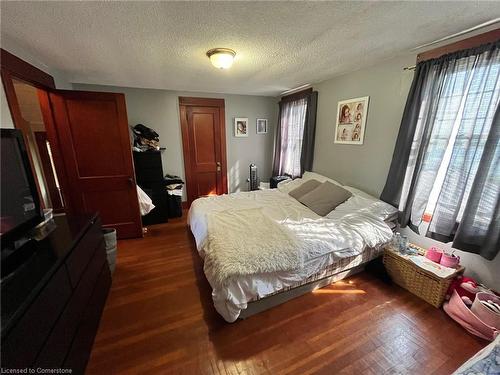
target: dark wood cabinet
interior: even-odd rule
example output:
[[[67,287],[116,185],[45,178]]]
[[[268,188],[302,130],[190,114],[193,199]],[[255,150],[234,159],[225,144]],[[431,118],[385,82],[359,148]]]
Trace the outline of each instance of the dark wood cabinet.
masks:
[[[161,156],[161,151],[150,151],[140,152],[134,151],[133,154],[136,177],[136,180],[139,185],[146,185],[163,181],[163,172]]]
[[[34,363],[38,353],[43,346],[52,329],[57,322],[59,315],[63,310],[70,298],[72,293],[71,286],[65,267],[63,265],[54,275],[41,292],[33,301],[2,343],[2,366],[10,368],[22,368],[30,366]]]
[[[83,374],[89,357],[104,305],[111,283],[111,276],[107,262],[100,218],[96,215],[81,217],[71,217],[61,216],[55,218],[56,228],[49,236],[35,245],[35,250],[30,258],[20,267],[11,274],[2,278],[1,290],[2,296],[2,368],[24,368],[28,367],[55,368],[70,368],[74,374]]]
[[[136,181],[143,191],[151,198],[155,208],[149,213],[141,218],[144,225],[148,225],[168,222],[169,213],[168,212],[168,197],[164,180],[161,156],[161,151],[154,151],[138,152],[134,151],[133,154],[135,167]]]

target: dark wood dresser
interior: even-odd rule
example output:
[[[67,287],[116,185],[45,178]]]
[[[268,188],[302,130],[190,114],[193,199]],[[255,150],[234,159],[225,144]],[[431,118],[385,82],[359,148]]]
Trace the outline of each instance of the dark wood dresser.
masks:
[[[1,279],[1,309],[2,325],[1,329],[2,345],[1,349],[2,369],[10,368],[64,368],[71,369],[73,374],[82,374],[85,370],[103,309],[111,284],[111,276],[107,262],[100,217],[96,214],[79,217],[58,216],[54,218],[57,228],[44,239],[35,243],[33,254],[16,271]]]
[[[163,175],[163,169],[161,157],[161,151],[149,151],[141,152],[133,151],[136,179],[137,183],[146,194],[151,198],[155,208],[149,213],[141,218],[144,225],[149,225],[168,222],[169,213],[168,212],[168,198]]]

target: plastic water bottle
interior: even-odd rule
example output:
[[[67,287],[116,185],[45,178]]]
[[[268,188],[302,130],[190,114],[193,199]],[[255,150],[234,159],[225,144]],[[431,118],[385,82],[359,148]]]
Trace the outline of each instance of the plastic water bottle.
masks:
[[[392,240],[391,245],[394,250],[398,250],[399,251],[401,240],[401,236],[399,232],[396,232],[393,236]]]
[[[399,250],[401,254],[405,254],[407,253],[408,243],[408,238],[406,235],[402,235],[400,239],[400,243]]]

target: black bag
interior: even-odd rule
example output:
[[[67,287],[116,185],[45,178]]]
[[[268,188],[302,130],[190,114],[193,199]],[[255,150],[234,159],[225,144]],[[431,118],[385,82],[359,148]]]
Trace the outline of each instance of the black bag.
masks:
[[[152,140],[159,141],[159,135],[152,129],[142,124],[138,124],[134,126],[133,130],[136,135],[144,138],[148,140]]]

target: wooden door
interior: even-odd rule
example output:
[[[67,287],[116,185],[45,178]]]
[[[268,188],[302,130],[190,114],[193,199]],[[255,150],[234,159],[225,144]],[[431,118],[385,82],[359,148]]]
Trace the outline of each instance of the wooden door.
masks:
[[[67,186],[63,188],[64,197],[67,202],[67,209],[70,213],[99,212],[104,226],[116,228],[118,238],[142,237],[142,226],[137,195],[124,94],[58,90],[49,93],[50,108],[52,112],[53,124],[57,137]]]
[[[189,98],[179,97],[180,115],[182,132],[184,161],[188,204],[200,196],[227,194],[227,169],[225,139],[225,132],[224,99]]]

